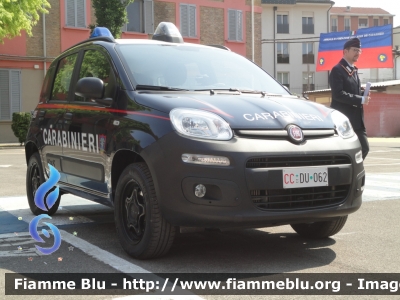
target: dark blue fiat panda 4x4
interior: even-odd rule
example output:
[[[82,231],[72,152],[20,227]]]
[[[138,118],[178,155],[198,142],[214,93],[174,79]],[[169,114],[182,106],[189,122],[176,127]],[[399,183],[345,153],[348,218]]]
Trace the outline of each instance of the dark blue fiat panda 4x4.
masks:
[[[335,234],[343,228],[349,214],[355,212],[361,205],[365,177],[360,144],[347,118],[339,112],[312,102],[299,99],[254,63],[224,47],[184,43],[176,27],[170,23],[160,23],[152,40],[116,40],[111,36],[100,36],[88,39],[67,50],[53,61],[44,80],[39,102],[34,112],[26,142],[27,180],[28,200],[33,214],[44,213],[35,203],[34,196],[37,189],[49,176],[49,163],[60,172],[59,188],[62,194],[69,193],[113,207],[117,233],[122,246],[133,257],[144,259],[164,255],[170,248],[179,227],[212,228],[253,228],[290,224],[299,235],[311,238],[324,238]],[[59,199],[48,213],[55,214],[59,204]]]

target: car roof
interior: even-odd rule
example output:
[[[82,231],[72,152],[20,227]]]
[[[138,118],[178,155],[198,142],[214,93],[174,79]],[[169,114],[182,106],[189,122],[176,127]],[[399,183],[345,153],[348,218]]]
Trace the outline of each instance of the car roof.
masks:
[[[107,46],[122,45],[169,45],[182,46],[182,45],[191,47],[200,48],[208,48],[213,47],[212,48],[220,50],[229,51],[229,48],[219,45],[205,45],[190,43],[175,43],[156,40],[148,39],[116,39],[105,37],[98,37],[94,38],[90,38],[82,41],[70,47],[61,53],[66,52],[76,47],[82,46],[86,46],[90,44],[95,44],[104,46],[108,48]]]

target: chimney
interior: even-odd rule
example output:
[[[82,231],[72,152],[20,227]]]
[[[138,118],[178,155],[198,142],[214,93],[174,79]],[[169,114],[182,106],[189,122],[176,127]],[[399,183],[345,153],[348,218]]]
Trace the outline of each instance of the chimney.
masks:
[[[351,6],[346,6],[346,11],[351,11]]]

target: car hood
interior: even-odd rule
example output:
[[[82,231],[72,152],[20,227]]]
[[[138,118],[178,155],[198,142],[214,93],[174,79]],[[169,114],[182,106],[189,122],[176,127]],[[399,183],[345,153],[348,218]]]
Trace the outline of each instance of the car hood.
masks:
[[[213,95],[202,93],[182,93],[164,94],[149,92],[139,92],[134,95],[135,100],[140,104],[156,110],[168,113],[175,108],[189,108],[202,110],[212,112],[218,115],[228,122],[232,129],[283,129],[289,124],[294,124],[304,129],[333,129],[334,125],[331,119],[330,114],[333,110],[314,102],[302,100],[292,96],[267,96],[263,97],[258,94],[250,95],[234,93],[220,94]]]

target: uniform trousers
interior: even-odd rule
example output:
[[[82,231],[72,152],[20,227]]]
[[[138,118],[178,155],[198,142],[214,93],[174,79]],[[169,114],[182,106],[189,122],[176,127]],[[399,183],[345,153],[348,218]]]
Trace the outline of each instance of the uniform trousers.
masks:
[[[361,145],[362,149],[362,155],[363,159],[365,159],[369,151],[369,143],[367,138],[367,134],[365,129],[358,129],[360,130],[355,130],[356,135],[357,135]]]

